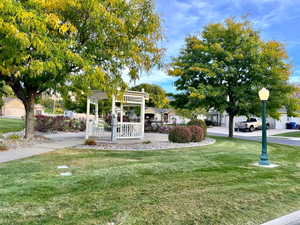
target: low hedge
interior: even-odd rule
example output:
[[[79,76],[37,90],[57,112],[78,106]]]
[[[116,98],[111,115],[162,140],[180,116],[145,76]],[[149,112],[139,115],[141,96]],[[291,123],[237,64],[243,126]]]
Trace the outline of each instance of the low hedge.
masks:
[[[35,130],[42,132],[57,131],[84,131],[86,128],[86,124],[85,120],[73,119],[68,118],[63,116],[57,116],[53,117],[49,116],[40,115],[36,116],[35,125]]]
[[[169,133],[168,138],[170,142],[179,143],[187,143],[192,141],[192,134],[191,130],[188,127],[178,126],[170,130]]]
[[[186,124],[189,126],[198,126],[202,128],[204,133],[204,137],[208,136],[207,135],[207,128],[206,123],[202,120],[194,119],[190,121]]]
[[[205,137],[203,128],[199,126],[195,126],[196,125],[192,126],[187,127],[190,129],[192,136],[192,137],[191,141],[194,142],[198,142],[202,141]]]

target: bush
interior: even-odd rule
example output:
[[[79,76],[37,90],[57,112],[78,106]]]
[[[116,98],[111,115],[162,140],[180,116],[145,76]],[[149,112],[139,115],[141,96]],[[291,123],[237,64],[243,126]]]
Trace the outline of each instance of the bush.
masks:
[[[203,129],[204,135],[205,138],[207,135],[207,128],[206,123],[202,120],[195,119],[190,121],[189,121],[187,125],[190,126],[199,126]]]
[[[189,128],[187,127],[179,126],[170,130],[168,138],[170,142],[179,143],[186,143],[191,142],[192,138],[192,134]]]
[[[21,137],[20,136],[16,134],[11,134],[13,135],[9,135],[7,138],[7,139],[12,140],[19,140]]]
[[[93,146],[97,145],[96,140],[92,139],[88,139],[84,141],[86,142],[84,144],[86,145]]]
[[[194,142],[198,142],[202,141],[205,137],[204,138],[204,133],[203,128],[202,128],[199,126],[189,126],[188,128],[190,129],[192,136],[192,137],[191,141]]]
[[[4,144],[0,144],[0,151],[7,151],[8,149],[8,147]]]
[[[83,131],[86,129],[86,125],[85,120],[72,119],[62,116],[57,116],[53,117],[41,115],[37,115],[36,118],[35,128],[36,130],[41,132],[58,131]]]

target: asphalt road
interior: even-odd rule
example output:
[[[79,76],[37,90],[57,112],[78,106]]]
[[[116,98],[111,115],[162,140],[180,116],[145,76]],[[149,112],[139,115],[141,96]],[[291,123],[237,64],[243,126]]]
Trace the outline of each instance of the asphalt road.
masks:
[[[281,144],[295,146],[300,146],[300,141],[298,140],[294,140],[285,138],[273,137],[268,137],[268,142]],[[241,136],[235,135],[234,138],[242,139],[247,140],[257,141],[261,141],[261,137],[247,136]],[[229,135],[222,133],[216,133],[208,132],[209,135],[216,136],[222,136],[226,137]]]

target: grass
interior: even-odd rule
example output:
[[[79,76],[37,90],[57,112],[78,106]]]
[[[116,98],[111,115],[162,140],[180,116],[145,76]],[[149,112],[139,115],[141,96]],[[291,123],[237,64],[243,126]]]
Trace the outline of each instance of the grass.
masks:
[[[250,225],[258,224],[300,209],[300,147],[285,146],[271,143],[269,150],[272,162],[280,164],[280,168],[270,169],[254,167],[252,163],[257,162],[260,149],[260,143],[241,140],[232,140],[225,138],[217,137],[217,142],[213,145],[195,148],[173,150],[138,152],[81,150],[67,149],[25,159],[0,164],[0,225],[49,224],[79,225],[104,224],[134,224],[139,225],[158,224],[187,225],[192,224],[217,225]],[[68,171],[72,172],[73,176],[63,177],[58,174]],[[69,165],[70,169],[57,170],[57,165]]]
[[[4,118],[6,119],[0,119],[0,133],[4,133],[11,132],[22,131],[20,130],[24,129],[24,121],[19,119],[10,119]]]
[[[292,137],[300,137],[300,131],[294,131],[296,132],[291,132],[283,133],[275,135],[273,136],[277,136]]]

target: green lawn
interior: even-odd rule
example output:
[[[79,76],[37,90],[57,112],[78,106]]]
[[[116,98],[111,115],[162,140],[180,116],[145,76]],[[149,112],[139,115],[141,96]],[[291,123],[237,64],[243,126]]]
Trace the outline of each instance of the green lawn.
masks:
[[[0,225],[64,224],[88,225],[95,224],[134,224],[139,225],[148,224],[187,225],[191,224],[216,225],[228,224],[241,225],[261,224],[266,221],[286,214],[300,208],[300,147],[285,146],[274,144],[269,145],[271,161],[282,166],[274,169],[259,168],[250,165],[258,160],[260,149],[260,143],[222,138],[217,138],[217,143],[210,146],[186,149],[160,151],[140,152],[79,150],[62,150],[27,159],[0,164]],[[69,165],[73,174],[70,178],[59,176],[60,172],[69,170],[57,170],[57,165]]]
[[[23,129],[24,129],[24,121],[19,119],[0,119],[0,133],[4,133],[11,132],[19,131]]]
[[[292,137],[300,137],[300,131],[297,131],[293,132],[289,132],[275,135],[273,136],[277,136]]]

